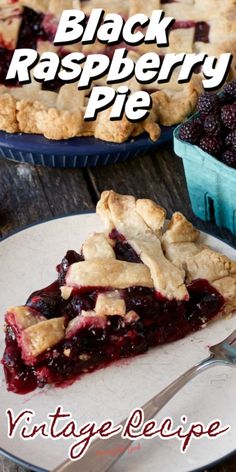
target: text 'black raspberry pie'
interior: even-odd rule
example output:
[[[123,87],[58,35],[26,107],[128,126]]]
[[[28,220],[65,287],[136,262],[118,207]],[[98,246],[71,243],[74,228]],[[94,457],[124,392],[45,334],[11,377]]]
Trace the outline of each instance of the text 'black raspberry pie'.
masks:
[[[162,9],[166,15],[176,20],[169,33],[169,47],[158,47],[154,44],[145,44],[135,47],[122,43],[116,47],[126,47],[131,58],[135,61],[144,53],[155,51],[161,58],[170,53],[196,53],[202,53],[218,57],[224,53],[233,53],[233,58],[229,78],[235,77],[236,37],[236,25],[235,0],[172,0],[146,0],[126,0],[122,2],[115,0],[85,0],[2,0],[0,4],[0,129],[9,133],[28,133],[41,134],[50,139],[66,139],[78,136],[91,136],[108,141],[123,142],[146,131],[154,142],[159,138],[161,131],[159,125],[169,126],[179,123],[194,111],[198,97],[202,90],[202,79],[201,68],[195,72],[188,84],[178,84],[177,74],[173,74],[172,79],[166,83],[152,83],[143,85],[134,78],[122,83],[132,91],[138,91],[144,89],[152,95],[152,108],[148,117],[140,123],[131,123],[125,116],[119,121],[113,121],[109,119],[111,108],[98,114],[96,121],[84,121],[84,115],[91,90],[78,90],[76,83],[64,85],[58,80],[41,83],[34,81],[30,84],[21,86],[13,81],[5,81],[13,53],[16,48],[35,48],[40,55],[45,52],[56,52],[61,58],[72,52],[81,52],[86,55],[96,53],[105,54],[111,58],[114,54],[114,45],[105,45],[96,40],[95,44],[78,44],[62,46],[55,46],[53,42],[62,11],[66,9],[82,9],[88,18],[93,8],[102,8],[106,13],[119,13],[125,20],[136,13],[143,13],[149,17],[153,10]],[[91,86],[107,85],[105,76],[96,81]]]
[[[165,211],[151,200],[119,195],[112,191],[102,192],[97,211],[105,226],[105,232],[92,234],[84,243],[80,254],[70,249],[57,267],[57,279],[49,286],[31,294],[25,305],[9,308],[5,316],[6,344],[2,361],[9,390],[18,393],[26,393],[47,384],[64,385],[73,381],[80,375],[102,367],[116,360],[144,353],[151,347],[177,340],[203,327],[215,317],[232,313],[236,308],[236,262],[202,244],[199,233],[181,213],[174,213],[166,230],[165,225]]]

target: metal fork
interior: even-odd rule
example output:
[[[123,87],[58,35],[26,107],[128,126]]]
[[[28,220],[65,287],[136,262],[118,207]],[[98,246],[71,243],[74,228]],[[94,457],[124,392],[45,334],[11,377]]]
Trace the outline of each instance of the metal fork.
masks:
[[[153,418],[179,390],[198,374],[212,366],[220,364],[230,366],[236,366],[236,330],[220,343],[210,347],[210,356],[191,368],[149,401],[142,407],[144,414],[144,420],[145,422]],[[134,442],[130,439],[124,439],[119,435],[104,439],[96,439],[91,445],[87,453],[78,461],[72,461],[68,460],[58,467],[52,472],[107,472],[119,459],[130,446]],[[114,455],[106,454],[106,450],[114,450],[118,453]],[[119,424],[124,426],[128,418],[127,418]]]

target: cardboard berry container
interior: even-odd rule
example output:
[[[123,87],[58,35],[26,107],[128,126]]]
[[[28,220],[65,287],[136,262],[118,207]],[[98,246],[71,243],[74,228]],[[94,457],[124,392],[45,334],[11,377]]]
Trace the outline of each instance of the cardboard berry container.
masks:
[[[231,168],[204,151],[196,145],[191,144],[180,139],[179,132],[182,124],[174,130],[174,149],[176,154],[182,158],[184,167],[188,190],[193,211],[201,220],[214,222],[220,227],[228,228],[236,236],[236,169]],[[198,115],[196,113],[190,120]]]

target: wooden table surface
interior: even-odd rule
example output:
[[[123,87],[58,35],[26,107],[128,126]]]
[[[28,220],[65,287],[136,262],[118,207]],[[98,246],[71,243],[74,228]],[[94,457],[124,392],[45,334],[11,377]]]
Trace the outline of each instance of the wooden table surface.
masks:
[[[3,237],[16,230],[28,225],[54,217],[58,217],[86,210],[94,210],[101,191],[108,189],[113,189],[121,193],[128,193],[140,197],[145,197],[153,199],[167,209],[168,215],[177,210],[182,212],[198,227],[221,237],[234,246],[236,241],[228,231],[222,231],[218,229],[211,223],[203,223],[193,215],[190,204],[181,160],[174,155],[171,145],[166,145],[155,152],[123,163],[105,167],[86,169],[51,169],[16,163],[0,159],[0,236]],[[236,452],[235,455],[209,470],[216,472],[236,472]],[[0,456],[0,471],[5,472],[27,472],[27,470]]]

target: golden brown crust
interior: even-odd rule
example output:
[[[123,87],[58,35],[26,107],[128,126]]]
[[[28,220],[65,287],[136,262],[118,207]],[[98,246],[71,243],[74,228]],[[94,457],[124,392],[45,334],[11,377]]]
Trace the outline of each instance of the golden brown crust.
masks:
[[[65,335],[64,317],[59,318],[55,318],[38,323],[31,326],[24,330],[22,334],[21,345],[22,343],[22,356],[26,363],[30,363],[34,362],[34,358],[55,345],[63,339]]]
[[[64,300],[68,300],[70,297],[73,290],[73,288],[72,287],[62,286],[61,288],[60,286],[61,295]]]
[[[167,258],[173,262],[176,266],[185,271],[186,277],[186,281],[190,282],[197,279],[205,279],[215,287],[222,294],[225,299],[225,310],[229,311],[236,308],[236,262],[231,260],[226,256],[202,244],[199,240],[199,231],[195,230],[193,226],[188,222],[184,216],[179,213],[175,213],[172,218],[168,228],[162,239],[162,244],[164,252]]]
[[[182,121],[193,112],[196,106],[197,100],[199,95],[203,90],[200,85],[201,76],[196,80],[196,77],[187,84],[185,84],[185,88],[180,91],[168,94],[162,90],[163,91],[158,91],[152,94],[153,106],[156,112],[157,118],[162,125],[169,126],[180,123]]]
[[[33,90],[26,86],[22,89],[15,90],[6,94],[7,98],[0,94],[0,101],[6,103],[5,112],[1,112],[0,119],[0,129],[12,133],[19,131],[36,134],[43,134],[46,138],[58,140],[63,139],[68,139],[77,136],[89,136],[93,135],[97,138],[107,141],[120,143],[124,142],[131,136],[136,136],[145,131],[149,134],[150,138],[154,141],[159,139],[161,132],[160,127],[157,121],[166,126],[178,123],[193,111],[198,97],[196,90],[192,91],[188,96],[185,92],[174,99],[162,91],[152,94],[153,102],[153,106],[150,116],[145,120],[138,124],[132,123],[125,116],[119,121],[110,121],[109,117],[111,112],[110,108],[100,113],[95,122],[88,123],[83,120],[84,107],[80,96],[79,99],[80,106],[76,106],[71,96],[67,95],[67,106],[71,100],[71,107],[68,109],[62,109],[66,104],[62,105],[61,96],[63,95],[66,85],[62,87],[57,100],[53,105],[47,103],[52,96],[52,102],[55,102],[52,91],[46,96],[47,92],[37,91],[37,95]],[[22,95],[30,98],[19,100],[17,96],[22,91]]]
[[[2,94],[4,95],[0,95],[0,129],[5,131],[9,133],[15,133],[19,131],[19,129],[16,117],[16,102],[14,98],[7,93]]]
[[[148,267],[142,264],[136,264],[113,259],[101,259],[98,258],[94,259],[75,263],[70,266],[66,276],[66,285],[70,287],[104,287],[122,289],[134,286],[152,287],[153,284]]]
[[[190,242],[195,242],[199,239],[200,233],[197,229],[195,229],[191,223],[179,212],[175,212],[173,215],[165,233],[163,237],[163,242],[171,243]]]
[[[107,141],[113,141],[119,143],[126,141],[131,135],[134,129],[135,125],[129,121],[124,117],[118,121],[110,121],[109,117],[111,110],[107,109],[99,114],[96,121],[94,125],[94,137]]]
[[[17,110],[17,119],[20,132],[29,133],[39,134],[42,132],[38,126],[37,121],[37,113],[40,112],[46,111],[46,107],[42,103],[37,101],[33,102],[26,100],[22,100],[17,102],[16,106]]]
[[[194,280],[198,278],[206,279],[210,282],[213,282],[217,280],[223,279],[231,275],[236,275],[236,262],[232,261],[227,257],[207,247],[202,249],[200,246],[200,251],[195,255],[187,259],[186,264],[186,271],[188,280]]]
[[[230,314],[234,311],[236,310],[236,276],[232,275],[234,276],[229,276],[212,282],[213,287],[214,287],[221,293],[225,300],[225,304],[223,310],[223,314],[226,315]]]
[[[86,240],[82,247],[82,252],[85,260],[93,259],[96,258],[111,259],[115,259],[115,254],[111,244],[111,242],[106,236],[104,233],[95,233]]]
[[[27,7],[35,11],[45,13],[48,11],[50,3],[50,0],[19,0],[19,2],[23,7]]]
[[[10,307],[7,312],[7,322],[17,329],[18,330],[23,330],[40,322],[44,320],[45,320],[45,318],[27,306],[19,306],[15,307]]]
[[[162,222],[163,213],[156,205],[146,201],[138,203],[139,213],[136,208],[136,201],[134,197],[125,195],[120,195],[112,191],[108,191],[101,194],[101,199],[97,206],[97,211],[99,215],[103,220],[108,228],[112,226],[121,234],[122,234],[130,245],[135,251],[145,265],[149,268],[155,289],[163,296],[170,298],[184,299],[188,298],[188,293],[184,283],[184,272],[172,264],[164,256],[159,238],[153,231],[152,227],[155,227],[155,218],[157,218],[157,225],[159,228],[160,222],[160,212]],[[144,218],[144,207],[148,210]]]
[[[77,136],[81,127],[82,117],[82,111],[74,112],[63,110],[59,110],[55,108],[44,109],[37,110],[35,117],[37,127],[46,138],[51,139],[58,140],[71,138]]]
[[[97,315],[102,316],[111,316],[116,315],[124,317],[126,313],[126,305],[124,300],[120,295],[118,290],[114,290],[109,292],[101,293],[98,295],[95,307],[95,311]]]
[[[150,138],[154,142],[158,140],[161,135],[161,129],[158,123],[157,122],[157,114],[154,107],[150,110],[150,114],[144,121],[135,124],[132,133],[132,137],[135,137],[143,133],[143,132],[147,132]]]
[[[151,200],[149,199],[137,199],[136,204],[136,210],[138,214],[142,217],[146,224],[150,227],[153,232],[159,236],[160,235],[160,231],[163,227],[166,217],[166,211],[161,207]]]

